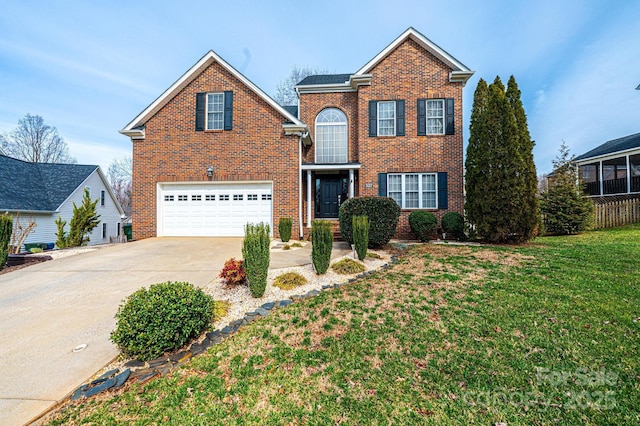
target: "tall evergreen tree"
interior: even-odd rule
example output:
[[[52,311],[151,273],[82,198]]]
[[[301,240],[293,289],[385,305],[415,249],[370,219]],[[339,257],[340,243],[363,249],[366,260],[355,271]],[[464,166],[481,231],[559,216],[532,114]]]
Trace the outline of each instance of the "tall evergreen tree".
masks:
[[[465,191],[466,195],[465,202],[465,208],[467,219],[471,224],[475,224],[481,215],[481,203],[484,191],[486,192],[484,185],[486,181],[483,177],[483,168],[486,163],[486,159],[488,138],[485,131],[486,127],[485,124],[488,99],[488,86],[485,80],[480,79],[474,93],[474,98],[470,121],[470,132],[465,163]]]
[[[521,99],[521,94],[514,76],[512,75],[509,79],[506,92],[506,96],[513,111],[518,128],[519,142],[519,149],[522,161],[522,165],[519,176],[520,180],[518,187],[522,188],[520,195],[522,209],[519,218],[519,231],[522,241],[526,241],[535,236],[538,226],[540,222],[537,192],[538,179],[533,154],[534,143],[531,138],[528,127],[526,114]]]
[[[479,237],[491,242],[521,242],[531,238],[537,219],[532,227],[527,224],[531,221],[527,214],[523,216],[523,210],[527,210],[531,200],[523,195],[528,193],[524,178],[528,155],[532,162],[531,142],[526,156],[522,151],[525,139],[510,100],[506,95],[505,88],[500,78],[496,77],[493,83],[486,88],[486,82],[480,81],[476,90],[471,120],[470,139],[467,152],[466,169],[466,182],[467,198],[465,207],[469,221],[474,227]],[[516,93],[512,87],[510,95],[515,97]],[[526,117],[522,108],[526,133]]]

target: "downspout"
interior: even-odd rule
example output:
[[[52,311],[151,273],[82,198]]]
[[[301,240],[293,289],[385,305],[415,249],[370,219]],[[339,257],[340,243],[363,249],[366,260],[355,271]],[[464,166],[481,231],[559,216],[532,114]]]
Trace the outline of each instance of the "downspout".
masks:
[[[304,134],[300,132],[299,141],[299,162],[298,166],[299,182],[299,198],[298,202],[299,206],[299,240],[302,240],[304,235],[303,230],[303,221],[302,191],[303,180],[302,177],[302,158],[303,140]],[[298,120],[300,116],[300,96],[299,92],[297,88],[295,88],[296,94],[299,100],[298,105]]]
[[[302,178],[302,151],[303,143],[302,141],[303,137],[302,133],[299,137],[299,163],[298,167],[299,181],[299,223],[299,240],[303,240],[303,224],[302,219],[303,221],[302,192],[303,181]]]

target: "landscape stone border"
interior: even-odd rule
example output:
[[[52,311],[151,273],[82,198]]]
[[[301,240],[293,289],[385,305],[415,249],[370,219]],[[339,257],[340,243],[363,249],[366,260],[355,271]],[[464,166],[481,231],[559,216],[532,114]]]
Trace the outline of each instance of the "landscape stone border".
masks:
[[[302,300],[317,296],[320,292],[343,287],[382,270],[388,269],[392,264],[398,263],[398,257],[392,255],[389,263],[384,264],[377,269],[364,272],[342,283],[336,283],[322,286],[321,290],[311,290],[304,294],[292,295],[287,299],[266,303],[252,311],[245,313],[244,318],[233,321],[222,329],[208,332],[202,341],[192,343],[188,349],[169,356],[165,356],[146,362],[135,359],[126,362],[122,367],[122,371],[118,368],[106,372],[94,380],[77,388],[70,397],[72,401],[89,398],[105,391],[120,389],[127,381],[135,381],[140,384],[144,383],[157,376],[165,375],[181,365],[189,361],[193,357],[205,352],[208,348],[221,342],[238,331],[241,327],[245,326],[259,318],[267,316],[271,311],[288,306],[298,300]]]

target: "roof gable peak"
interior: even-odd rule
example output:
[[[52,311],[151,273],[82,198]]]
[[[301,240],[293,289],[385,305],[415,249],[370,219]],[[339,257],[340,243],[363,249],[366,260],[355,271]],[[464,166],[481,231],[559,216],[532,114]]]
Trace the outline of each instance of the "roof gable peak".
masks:
[[[410,27],[399,36],[385,48],[355,73],[356,76],[367,74],[379,63],[398,47],[408,39],[411,39],[417,43],[423,48],[431,53],[444,63],[451,68],[450,81],[455,82],[459,81],[465,83],[472,76],[474,72],[447,52],[418,31],[414,27]]]
[[[190,83],[214,62],[219,64],[236,78],[243,84],[262,98],[271,106],[284,116],[287,120],[298,125],[304,125],[298,119],[291,114],[245,76],[227,62],[213,50],[209,50],[201,59],[188,70],[153,102],[121,130],[120,133],[130,136],[142,131],[140,128],[154,115],[172,99],[176,94]]]

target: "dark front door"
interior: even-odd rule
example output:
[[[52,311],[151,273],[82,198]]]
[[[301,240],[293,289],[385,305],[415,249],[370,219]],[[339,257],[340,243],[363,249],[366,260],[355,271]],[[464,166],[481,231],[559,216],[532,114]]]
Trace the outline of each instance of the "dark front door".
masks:
[[[317,180],[316,189],[316,217],[323,218],[337,218],[342,194],[342,184],[341,179],[335,178],[321,178]]]

